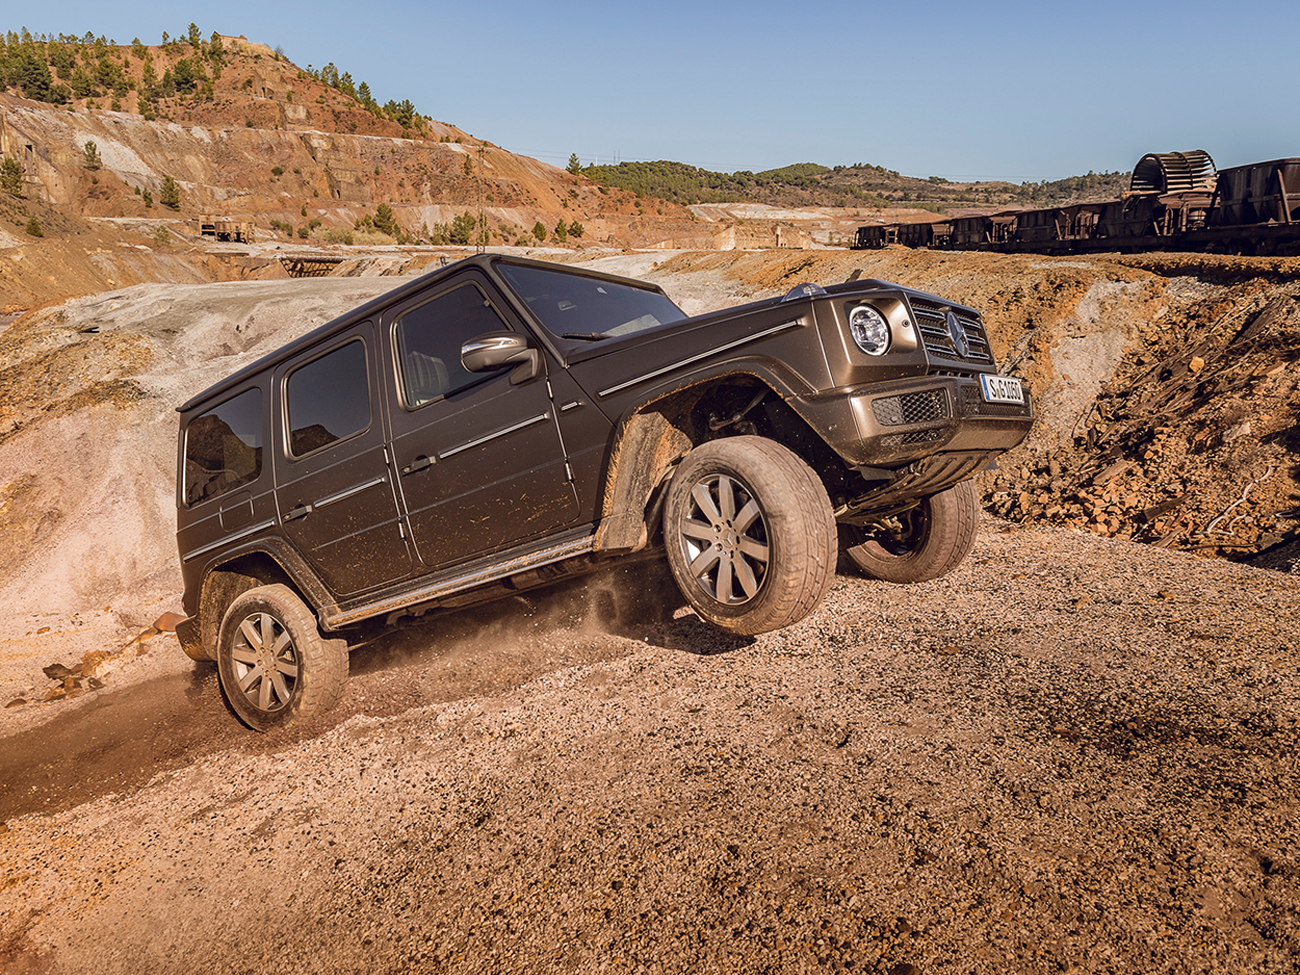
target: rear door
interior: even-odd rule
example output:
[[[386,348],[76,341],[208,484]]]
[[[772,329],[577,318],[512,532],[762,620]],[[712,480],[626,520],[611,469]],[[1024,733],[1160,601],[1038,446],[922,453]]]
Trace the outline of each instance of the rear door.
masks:
[[[379,404],[379,359],[373,323],[365,322],[276,368],[278,448],[275,455],[278,504],[284,532],[338,597],[359,593],[410,574],[412,561],[399,512]]]
[[[490,373],[469,373],[460,362],[460,350],[464,341],[495,330],[526,333],[485,276],[467,273],[433,295],[422,294],[384,314],[384,337],[397,381],[389,393],[393,459],[417,554],[427,568],[436,569],[568,527],[578,522],[578,506],[547,380],[545,359],[536,377],[513,383],[511,365]]]

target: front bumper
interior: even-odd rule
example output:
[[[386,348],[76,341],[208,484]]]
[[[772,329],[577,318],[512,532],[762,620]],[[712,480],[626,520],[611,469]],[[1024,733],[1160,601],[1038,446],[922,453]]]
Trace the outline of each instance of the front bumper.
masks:
[[[1026,438],[1034,419],[1032,402],[1027,389],[1025,404],[985,403],[978,379],[967,376],[924,376],[835,390],[820,396],[801,398],[790,404],[821,432],[830,447],[851,467],[894,469],[936,454],[950,452],[999,454],[1018,445]]]

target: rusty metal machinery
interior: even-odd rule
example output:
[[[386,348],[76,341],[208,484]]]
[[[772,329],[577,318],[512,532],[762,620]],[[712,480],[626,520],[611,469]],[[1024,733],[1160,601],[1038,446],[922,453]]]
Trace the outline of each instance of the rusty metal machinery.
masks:
[[[1130,192],[1164,194],[1174,192],[1197,191],[1213,193],[1217,180],[1217,173],[1213,159],[1206,151],[1197,149],[1185,152],[1149,153],[1143,156],[1134,168],[1130,183]]]

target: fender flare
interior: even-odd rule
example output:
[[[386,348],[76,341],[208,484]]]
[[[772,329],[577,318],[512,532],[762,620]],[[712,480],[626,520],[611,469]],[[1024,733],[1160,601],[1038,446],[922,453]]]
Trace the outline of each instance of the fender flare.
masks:
[[[606,470],[601,502],[601,517],[595,537],[594,551],[612,554],[639,551],[648,544],[654,517],[648,517],[655,493],[668,474],[700,438],[690,427],[689,413],[708,389],[727,379],[743,378],[758,382],[784,401],[796,400],[805,383],[787,367],[764,357],[746,357],[708,365],[655,389],[620,417]]]

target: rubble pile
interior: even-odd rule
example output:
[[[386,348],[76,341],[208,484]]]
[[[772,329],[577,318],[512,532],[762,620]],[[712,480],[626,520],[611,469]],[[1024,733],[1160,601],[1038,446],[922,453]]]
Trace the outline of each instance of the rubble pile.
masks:
[[[1019,462],[985,478],[985,503],[994,514],[1019,522],[1040,521],[1186,550],[1245,560],[1300,538],[1295,456],[1300,447],[1300,391],[1295,363],[1300,362],[1300,304],[1295,294],[1259,287],[1233,300],[1170,305],[1133,345],[1069,441],[1017,457]]]

